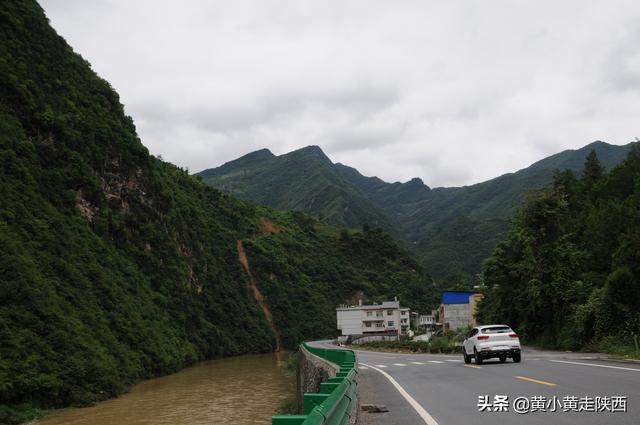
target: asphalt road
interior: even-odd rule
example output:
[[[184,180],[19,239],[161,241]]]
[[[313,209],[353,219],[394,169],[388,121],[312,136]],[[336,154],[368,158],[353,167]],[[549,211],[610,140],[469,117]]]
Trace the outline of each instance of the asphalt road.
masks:
[[[363,424],[404,425],[426,423],[430,425],[489,424],[640,424],[640,364],[605,360],[586,354],[555,352],[524,349],[522,362],[517,364],[509,360],[502,364],[497,360],[488,360],[482,365],[465,365],[461,355],[408,354],[375,352],[356,350],[358,359],[360,399],[362,403],[384,404],[390,409],[389,413],[361,414]],[[494,396],[508,396],[507,411],[495,411],[505,403],[494,403]],[[626,412],[613,412],[612,397],[626,397],[625,401],[619,398],[614,410],[620,410],[626,401]],[[490,410],[479,411],[479,399],[487,395],[487,404]],[[519,397],[518,408],[527,413],[515,413],[514,401]],[[317,345],[328,345],[324,342]]]

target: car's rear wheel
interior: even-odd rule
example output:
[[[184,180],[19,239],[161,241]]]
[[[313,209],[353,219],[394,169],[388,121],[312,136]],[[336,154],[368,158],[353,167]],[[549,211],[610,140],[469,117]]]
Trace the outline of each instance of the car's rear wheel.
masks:
[[[503,356],[499,356],[499,359],[501,363],[504,363],[506,360],[506,355],[501,355]]]
[[[479,365],[483,363],[483,360],[478,353],[475,347],[474,348],[474,353],[475,363]]]
[[[466,349],[463,347],[463,353],[464,363],[466,364],[470,364],[471,362],[471,356],[470,356],[466,353]]]
[[[520,363],[521,361],[521,354],[519,353],[515,353],[517,354],[513,354],[513,359],[514,363]]]

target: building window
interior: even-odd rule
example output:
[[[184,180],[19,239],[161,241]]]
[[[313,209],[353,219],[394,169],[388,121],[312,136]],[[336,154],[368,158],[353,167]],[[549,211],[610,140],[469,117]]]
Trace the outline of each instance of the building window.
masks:
[[[403,314],[403,316],[407,314],[407,312],[406,311],[402,311],[401,314],[402,316]]]
[[[394,321],[388,321],[387,324],[389,327],[393,327],[395,326]]]
[[[371,326],[371,322],[367,322],[365,323],[365,327],[366,327],[370,328]]]
[[[383,314],[382,311],[378,311],[377,313],[376,311],[376,317],[382,317]]]
[[[371,317],[372,316],[372,312],[371,311],[367,311],[366,314],[367,317]]]
[[[407,319],[401,319],[401,323],[404,324],[408,323],[407,322]]]
[[[383,327],[383,323],[376,323],[376,327],[378,328]]]
[[[387,310],[387,315],[389,316],[393,315],[393,310]]]

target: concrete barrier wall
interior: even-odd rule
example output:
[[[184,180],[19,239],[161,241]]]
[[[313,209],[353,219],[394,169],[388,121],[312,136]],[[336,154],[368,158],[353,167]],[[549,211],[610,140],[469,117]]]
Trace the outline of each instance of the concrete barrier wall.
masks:
[[[339,366],[311,353],[302,345],[300,345],[297,372],[297,394],[299,410],[302,410],[302,401],[304,393],[318,393],[320,389],[320,383],[326,381],[330,378],[335,376],[339,370]]]
[[[272,417],[272,425],[354,425],[357,421],[357,383],[356,356],[352,350],[319,348],[304,343],[299,346],[299,353],[297,379],[297,401],[300,413],[296,415],[276,415]]]

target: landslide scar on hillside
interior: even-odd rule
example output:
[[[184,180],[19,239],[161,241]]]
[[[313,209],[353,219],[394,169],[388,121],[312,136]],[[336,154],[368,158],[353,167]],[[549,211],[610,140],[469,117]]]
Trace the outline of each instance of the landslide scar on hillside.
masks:
[[[265,299],[257,285],[257,281],[252,274],[242,241],[237,239],[237,244],[238,258],[245,272],[249,278],[249,286],[255,299],[258,303],[262,310],[270,328],[276,336],[276,351],[280,351],[281,341],[281,335],[274,323],[272,315],[268,305]]]
[[[275,223],[271,220],[265,217],[261,217],[260,222],[260,230],[263,235],[270,235],[279,233],[282,229],[279,225]]]

